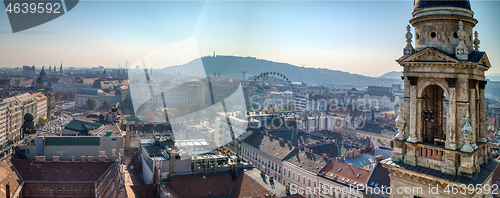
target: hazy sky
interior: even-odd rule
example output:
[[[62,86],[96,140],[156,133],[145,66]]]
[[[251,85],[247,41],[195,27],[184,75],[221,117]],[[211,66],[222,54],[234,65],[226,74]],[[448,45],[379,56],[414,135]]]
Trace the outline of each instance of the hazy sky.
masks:
[[[201,55],[212,55],[213,51],[221,55],[249,56],[307,67],[317,67],[333,69],[372,76],[378,76],[390,71],[400,71],[401,67],[395,62],[402,54],[405,43],[406,26],[409,22],[413,8],[413,0],[404,1],[322,1],[318,2],[304,1],[195,1],[191,2],[169,1],[81,1],[73,10],[54,20],[31,29],[17,33],[12,33],[6,12],[0,10],[0,67],[12,67],[25,65],[46,66],[63,63],[64,66],[85,67],[103,66],[108,67],[125,67],[125,60],[130,64],[145,55],[161,47],[189,38],[195,38]],[[500,73],[500,12],[500,1],[470,1],[478,23],[475,29],[479,32],[480,50],[486,51],[492,66],[488,73]]]

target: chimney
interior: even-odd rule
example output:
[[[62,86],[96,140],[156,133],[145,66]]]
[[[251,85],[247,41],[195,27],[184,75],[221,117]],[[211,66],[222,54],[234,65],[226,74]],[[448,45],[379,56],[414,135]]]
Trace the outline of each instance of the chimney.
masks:
[[[116,157],[114,156],[112,157],[111,158],[112,161],[116,161]]]
[[[59,156],[53,156],[53,160],[51,161],[55,162],[59,162]]]
[[[98,158],[99,162],[105,162],[106,161],[106,157],[104,156],[105,157],[100,157]]]
[[[85,158],[87,158],[85,156],[81,156],[81,160],[79,161],[84,162],[85,162]]]
[[[10,190],[10,186],[8,182],[6,185],[6,198],[10,198],[10,193],[11,195]]]
[[[383,158],[383,156],[381,155],[379,155],[375,157],[375,161],[378,162],[382,160]]]
[[[325,158],[328,158],[328,155],[325,153],[324,153],[321,155]]]
[[[71,162],[74,162],[75,156],[71,156]]]
[[[35,161],[40,162],[46,161],[45,160],[45,156],[36,156]]]
[[[93,156],[88,156],[87,159],[87,161],[92,162],[93,162]]]
[[[174,176],[175,174],[175,165],[176,157],[178,154],[179,153],[171,152],[170,155],[170,162],[169,171],[169,175]]]

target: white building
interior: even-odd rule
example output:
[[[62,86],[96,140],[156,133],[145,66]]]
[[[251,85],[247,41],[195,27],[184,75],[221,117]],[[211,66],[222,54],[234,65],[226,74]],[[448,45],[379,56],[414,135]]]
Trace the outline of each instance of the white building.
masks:
[[[86,108],[87,106],[87,102],[88,98],[93,98],[96,102],[96,108],[99,108],[106,100],[106,93],[103,91],[99,89],[92,89],[84,88],[86,89],[81,89],[76,92],[75,95],[75,107]]]

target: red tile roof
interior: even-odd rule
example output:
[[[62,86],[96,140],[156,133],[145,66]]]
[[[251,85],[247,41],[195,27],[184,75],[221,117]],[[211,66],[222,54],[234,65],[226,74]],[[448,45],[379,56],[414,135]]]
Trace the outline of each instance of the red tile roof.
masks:
[[[371,172],[370,170],[363,169],[358,167],[340,162],[330,159],[323,169],[319,173],[328,179],[343,183],[347,185],[357,183],[356,186],[361,184],[365,185],[368,179]]]
[[[221,173],[197,175],[180,176],[172,177],[168,183],[164,183],[167,185],[174,191],[182,197],[225,197],[229,195],[233,182],[232,178],[231,173],[225,172],[226,173]]]
[[[19,82],[19,86],[31,85],[33,81],[33,79],[21,79]]]
[[[238,179],[235,181],[234,186],[231,192],[230,197],[234,198],[255,197],[265,197],[266,194],[272,194],[268,190],[254,180],[254,179],[240,171],[239,176],[238,174]]]
[[[24,181],[85,181],[94,182],[98,180],[115,162],[84,162],[74,161],[76,162],[66,161],[55,162],[49,161],[37,162],[32,159],[12,159],[12,163]]]
[[[97,186],[96,191],[97,197],[104,197],[123,198],[127,197],[126,188],[121,189],[120,177],[118,171],[116,164],[117,163],[113,163],[109,168],[105,174],[97,181]],[[88,162],[91,163],[95,163],[93,162]]]
[[[0,160],[0,198],[4,198],[6,194],[6,190],[5,188],[6,184],[9,184],[10,190],[10,197],[14,197],[14,194],[22,182],[12,165],[9,159],[9,157],[6,157]]]

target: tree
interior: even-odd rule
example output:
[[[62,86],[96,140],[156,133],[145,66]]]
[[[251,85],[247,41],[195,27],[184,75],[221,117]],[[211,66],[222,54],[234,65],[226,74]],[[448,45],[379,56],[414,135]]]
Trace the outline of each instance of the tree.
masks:
[[[39,117],[38,120],[38,126],[39,124],[41,128],[42,127],[46,125],[49,121],[47,118]]]
[[[106,101],[104,101],[102,105],[99,109],[102,110],[109,110],[110,106],[108,102]]]
[[[287,103],[283,105],[281,109],[284,111],[295,110],[295,106],[294,105],[290,103]]]
[[[87,109],[90,110],[94,110],[96,107],[97,106],[96,101],[95,99],[89,97],[86,101],[87,105]]]
[[[278,110],[271,104],[269,104],[267,108],[266,107],[265,111],[272,111],[273,112]]]

